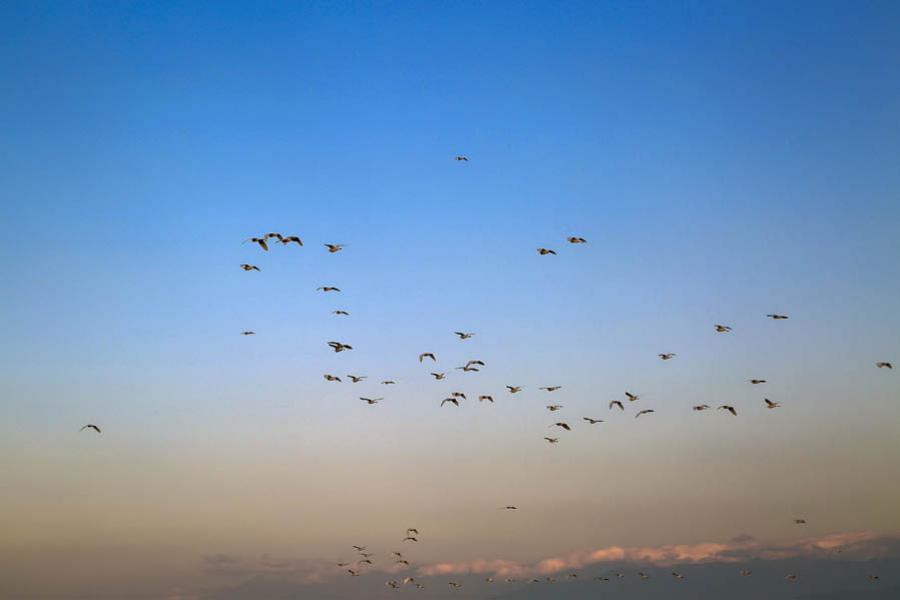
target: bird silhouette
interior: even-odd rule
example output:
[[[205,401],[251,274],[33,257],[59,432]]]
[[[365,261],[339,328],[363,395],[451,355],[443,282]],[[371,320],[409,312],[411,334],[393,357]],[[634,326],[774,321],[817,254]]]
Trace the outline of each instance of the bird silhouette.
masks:
[[[429,373],[436,379],[434,380],[441,380],[445,379],[447,373],[443,372],[437,373],[433,372]]]
[[[888,362],[880,361],[876,363],[876,367],[879,368],[884,368],[891,369],[893,368],[892,363]]]
[[[436,363],[436,359],[434,354],[430,352],[424,352],[426,353],[421,353],[418,358],[419,362],[421,363],[423,362],[425,358],[429,358]]]
[[[657,355],[661,360],[666,361],[671,359],[675,357],[677,355],[674,353],[661,353]]]
[[[731,413],[732,415],[737,416],[737,412],[735,408],[733,406],[729,405],[722,405],[717,408],[720,410],[725,410]]]
[[[567,238],[567,241],[572,244],[581,244],[588,243],[586,239],[582,237],[577,237],[573,236]]]
[[[767,398],[764,398],[764,403],[765,401],[766,408],[771,409],[777,408],[781,406],[780,403],[772,401]]]
[[[353,383],[358,383],[368,378],[366,376],[346,375],[348,376]]]
[[[609,402],[609,408],[610,410],[615,406],[624,411],[624,407],[622,402],[618,400],[613,400]]]
[[[347,350],[352,350],[352,346],[339,342],[333,341],[329,341],[328,344],[334,351],[336,353],[338,353]]]
[[[557,255],[557,254],[554,250],[541,247],[537,249],[537,251],[541,256],[552,255]]]
[[[255,332],[253,331],[242,331],[241,334],[245,336],[254,335],[255,335]]]
[[[732,328],[729,326],[719,324],[715,324],[714,327],[716,332],[723,333],[731,332]]]
[[[360,400],[365,402],[370,405],[374,405],[383,400],[384,399],[380,397],[378,398],[372,398],[360,397]]]
[[[558,422],[551,425],[549,426],[553,427],[554,426],[559,427],[567,431],[571,431],[571,428],[567,423],[563,422]]]
[[[349,316],[350,313],[344,310],[339,310],[341,309],[333,311],[333,314],[341,316]]]
[[[511,386],[507,385],[506,387],[509,391],[510,393],[514,394],[520,392],[523,388],[523,386]]]
[[[557,386],[548,386],[540,387],[539,389],[544,391],[553,392],[559,390],[563,386],[559,385],[555,385]]]
[[[563,408],[563,405],[554,404],[552,405],[547,405],[546,408],[551,412],[555,412]]]
[[[279,240],[282,244],[286,246],[290,243],[295,243],[299,246],[303,246],[303,241],[297,236],[293,235],[291,236],[283,237]]]
[[[248,271],[254,270],[256,271],[260,271],[259,267],[258,267],[254,265],[246,264],[241,264],[240,266],[243,270]]]
[[[333,382],[341,382],[341,380],[339,377],[329,374],[324,374],[323,376],[326,381]]]
[[[642,415],[647,414],[653,413],[656,411],[652,409],[645,409],[640,411],[635,415],[635,419]]]
[[[456,406],[458,407],[459,403],[457,399],[452,397],[448,398],[446,398],[442,400],[440,405],[441,407],[446,403],[451,403]]]
[[[767,380],[763,379],[750,379],[748,380],[751,384],[756,385],[763,384],[767,383]]]
[[[82,427],[79,431],[83,431],[86,429],[91,429],[95,430],[97,434],[101,433],[101,429],[96,425],[92,424],[87,424]]]
[[[559,442],[558,438],[550,437],[544,437],[545,440],[549,443],[554,444]]]
[[[591,418],[587,417],[583,417],[583,420],[587,422],[592,425],[595,424],[604,422],[604,420],[600,419]]]
[[[788,316],[780,314],[767,314],[766,316],[771,319],[774,320],[785,320],[789,318]]]
[[[318,288],[317,287],[317,291],[330,292],[340,292],[342,291],[338,288],[333,286],[322,286]]]
[[[477,397],[480,402],[487,401],[493,403],[494,401],[493,397],[490,395],[481,395]]]
[[[476,334],[472,333],[470,333],[457,331],[453,333],[458,336],[460,340],[465,340],[470,338],[474,336]]]
[[[702,411],[707,410],[711,407],[710,406],[706,404],[702,404],[700,405],[696,405],[692,407],[693,412],[694,411]]]
[[[327,244],[327,243],[323,245],[327,248],[327,249],[329,253],[336,253],[340,251],[344,248],[344,244]]]
[[[459,155],[455,156],[455,158],[456,161],[464,162],[468,162],[468,157],[463,155]]]
[[[268,246],[265,238],[250,237],[247,241],[258,244],[264,251],[268,251]]]

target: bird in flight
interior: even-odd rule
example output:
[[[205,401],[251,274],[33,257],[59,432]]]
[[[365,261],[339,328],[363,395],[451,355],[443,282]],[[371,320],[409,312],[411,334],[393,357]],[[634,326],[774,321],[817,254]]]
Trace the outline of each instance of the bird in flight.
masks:
[[[798,578],[799,577],[795,574],[788,574],[785,578],[786,580],[791,581],[796,581]]]
[[[443,372],[437,373],[433,372],[429,373],[436,379],[434,380],[441,380],[445,379],[447,373]]]
[[[714,326],[716,332],[723,333],[731,332],[732,328],[729,326],[719,324],[715,324]]]
[[[710,406],[706,404],[702,404],[700,405],[696,405],[692,407],[692,410],[697,411],[702,411],[707,410],[711,407]]]
[[[349,316],[350,313],[344,310],[338,309],[340,310],[337,310],[333,311],[333,314],[343,316]]]
[[[252,237],[245,241],[249,241],[258,244],[263,250],[268,251],[268,246],[266,242],[266,238],[264,237],[262,238]]]
[[[380,382],[383,385],[392,385],[396,384],[396,382],[392,380],[385,380]]]
[[[240,333],[245,336],[254,335],[255,335],[255,332],[253,331],[244,331]]]
[[[752,384],[754,385],[763,384],[767,383],[767,380],[761,379],[749,379],[748,381]]]
[[[626,390],[625,394],[628,400],[631,401],[635,401],[639,399],[640,397],[639,395],[631,393],[627,391]]]
[[[408,535],[401,541],[407,541],[418,542],[418,540],[417,538],[413,536]]]
[[[459,155],[455,156],[455,158],[456,161],[464,162],[468,162],[469,159],[464,155]]]
[[[520,392],[523,388],[523,386],[511,386],[507,385],[506,387],[509,391],[510,393],[514,394]]]
[[[537,249],[537,252],[542,256],[551,255],[557,255],[557,254],[554,250],[541,247]]]
[[[867,579],[874,582],[878,582],[880,579],[881,578],[877,575],[869,575],[868,574]]]
[[[581,237],[572,236],[567,238],[567,241],[572,244],[581,244],[588,243],[586,239],[582,237]]]
[[[796,518],[798,519],[794,519],[794,523],[797,524],[806,524],[807,522],[805,519],[801,518]]]
[[[353,548],[359,552],[361,552],[367,550],[367,546],[361,546],[353,545],[352,548]]]
[[[671,359],[675,357],[677,355],[674,353],[660,353],[658,355],[661,360],[666,361]]]
[[[346,375],[349,377],[353,383],[358,383],[362,381],[363,380],[367,379],[367,376]]]
[[[463,366],[455,367],[455,370],[461,370],[465,372],[478,372],[481,370],[477,368],[467,365]]]
[[[351,569],[347,569],[347,572],[352,576],[356,577],[360,576],[360,573],[358,571]]]
[[[333,286],[324,286],[317,288],[317,291],[330,292],[338,292],[342,291],[338,288]]]
[[[491,395],[481,395],[477,397],[480,402],[486,400],[492,403],[494,402],[494,401]]]
[[[93,424],[87,424],[82,427],[79,431],[82,431],[86,429],[92,429],[96,431],[97,433],[101,433],[101,429],[97,426]]]
[[[470,338],[474,336],[476,334],[472,333],[470,333],[457,331],[453,333],[458,336],[460,340],[465,340]]]
[[[467,399],[465,394],[461,392],[451,392],[450,396],[457,398]]]
[[[366,558],[370,558],[368,557],[374,556],[374,553],[365,552],[361,552],[359,553],[362,557]]]
[[[781,406],[780,403],[771,401],[767,398],[764,398],[764,400],[765,404],[768,409],[773,409]]]
[[[329,253],[336,253],[340,251],[344,248],[344,244],[324,244],[324,245],[327,249]]]
[[[552,405],[547,405],[546,408],[551,412],[555,412],[563,408],[563,405],[559,405],[556,404]]]
[[[610,411],[613,407],[613,406],[617,406],[619,409],[624,411],[624,407],[622,402],[618,400],[613,400],[609,402],[609,407]]]
[[[271,238],[275,238],[282,241],[283,237],[282,235],[283,234],[270,232],[271,233],[267,233],[262,237],[267,240]]]
[[[566,423],[564,422],[558,422],[551,425],[551,427],[556,426],[561,428],[567,431],[571,431],[571,427]]]
[[[294,236],[281,237],[279,241],[285,246],[292,242],[297,244],[299,246],[303,246],[303,242],[299,237],[294,235]]]
[[[415,528],[407,528],[406,533],[408,535],[419,535],[419,531]]]
[[[374,563],[370,560],[366,558],[363,559],[357,562],[357,565],[369,564],[370,565]]]
[[[646,414],[653,413],[656,411],[652,409],[646,409],[638,412],[635,416],[635,418],[637,418],[642,415]]]
[[[341,379],[339,377],[329,374],[324,374],[323,376],[326,381],[332,382],[336,381],[341,383]]]
[[[683,580],[684,578],[685,577],[681,574],[677,572],[673,572],[671,573],[673,577],[679,580]]]
[[[261,270],[257,267],[258,266],[247,264],[241,264],[240,266],[243,270],[248,271],[254,270],[259,271]]]
[[[365,402],[370,405],[373,405],[378,403],[378,402],[383,400],[384,399],[380,397],[378,398],[372,398],[360,397],[360,400]]]
[[[771,319],[774,320],[784,320],[789,318],[788,316],[780,314],[767,314],[766,316]]]
[[[886,368],[891,369],[893,368],[892,363],[888,362],[880,361],[876,363],[876,367],[879,368]]]
[[[583,420],[587,422],[592,425],[595,424],[605,422],[601,419],[596,419],[587,417],[583,417]]]
[[[504,510],[518,510],[518,507],[513,505],[508,505],[503,507]]]
[[[722,405],[718,407],[719,410],[723,410],[723,409],[731,413],[732,415],[737,416],[737,412],[735,408],[733,406],[729,405]]]
[[[559,385],[555,385],[557,386],[548,386],[540,387],[539,389],[544,391],[553,392],[559,390],[563,386]]]
[[[391,581],[384,582],[386,586],[391,588],[394,589],[398,589],[400,588],[400,584],[396,581],[391,580]]]
[[[352,346],[342,343],[334,341],[329,341],[328,344],[334,351],[336,353],[338,353],[347,350],[352,350]]]
[[[544,438],[548,443],[553,444],[558,443],[558,438],[550,437],[544,437]]]
[[[458,407],[459,406],[459,402],[456,398],[450,397],[451,398],[447,398],[443,399],[440,405],[441,407],[446,403],[451,403]]]
[[[418,358],[420,363],[422,363],[423,362],[425,358],[431,358],[433,362],[437,362],[434,354],[430,352],[424,352],[426,353],[421,353]]]

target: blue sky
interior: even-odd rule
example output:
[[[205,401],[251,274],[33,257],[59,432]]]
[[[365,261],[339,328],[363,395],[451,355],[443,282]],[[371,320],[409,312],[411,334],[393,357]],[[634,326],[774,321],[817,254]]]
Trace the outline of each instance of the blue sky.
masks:
[[[212,507],[209,519],[276,513],[303,491],[282,485],[288,475],[310,468],[319,500],[302,517],[327,522],[348,491],[346,477],[363,476],[387,516],[418,503],[455,504],[481,528],[469,537],[496,554],[522,552],[495,542],[500,536],[443,482],[448,474],[488,488],[490,507],[530,493],[547,510],[592,511],[597,484],[566,484],[561,469],[610,470],[618,460],[646,474],[716,454],[711,470],[725,478],[729,460],[765,449],[734,486],[736,495],[771,484],[771,461],[787,455],[770,500],[749,517],[755,533],[786,536],[780,525],[764,525],[766,510],[816,510],[809,491],[838,498],[819,532],[900,528],[892,509],[900,489],[861,467],[896,468],[897,378],[873,369],[876,359],[899,362],[900,150],[900,9],[892,2],[702,3],[266,3],[14,3],[0,7],[0,228],[7,273],[0,303],[5,342],[0,350],[0,442],[17,496],[8,514],[20,545],[52,538],[53,520],[76,516],[93,528],[102,514],[130,514],[159,482],[180,481],[187,487],[185,507],[223,490],[199,475],[217,463],[223,477],[248,477],[259,485],[233,507]],[[564,384],[560,401],[581,413],[608,418],[606,403],[627,389],[640,391],[659,418],[638,430],[630,414],[618,419],[602,451],[580,437],[551,457],[540,443],[548,418],[538,385]],[[766,392],[785,403],[781,420],[699,424],[687,406],[728,401],[753,415],[763,395],[742,384],[755,375],[773,380]],[[725,510],[698,531],[696,522],[614,531],[603,543],[676,543],[736,534]],[[166,532],[186,543],[265,551],[259,540],[176,525]],[[423,350],[437,353],[441,371],[478,357],[489,363],[483,373],[436,384],[414,358]],[[495,406],[436,413],[438,401],[453,388],[504,398]],[[79,477],[95,477],[98,489],[125,475],[130,483],[114,493],[96,491],[66,512],[42,502],[71,500]],[[263,252],[242,240],[268,230],[299,235],[307,245]],[[398,379],[397,389],[327,384],[323,372]],[[835,461],[865,499],[861,516],[827,476]],[[547,541],[549,553],[595,541],[574,527]],[[677,506],[697,506],[689,479],[662,497]],[[106,446],[74,435],[87,422],[102,422]],[[384,484],[393,468],[416,472],[420,486]],[[648,484],[625,478],[617,501],[635,501]],[[564,487],[556,501],[529,478],[534,473]],[[311,534],[304,552],[331,552],[325,532]],[[424,510],[420,518],[450,531],[464,525]],[[355,351],[334,356],[324,344],[332,338],[354,344]],[[145,541],[168,513],[148,509]],[[513,405],[502,389],[508,383],[528,386]],[[358,406],[358,395],[387,396],[377,408]],[[525,459],[535,470],[496,480]],[[105,533],[118,540],[126,531],[107,519]],[[467,542],[446,540],[453,554],[467,555]],[[711,332],[718,321],[734,326],[732,337]],[[529,541],[547,533],[533,524],[521,533]],[[319,285],[338,285],[340,297],[315,292]],[[325,242],[346,243],[339,255],[325,253]],[[764,320],[771,311],[792,315],[785,323]],[[662,365],[655,354],[676,351],[678,360]],[[565,244],[568,234],[587,237],[584,247]],[[455,340],[454,330],[478,332],[469,342]],[[360,476],[359,456],[379,464]],[[537,257],[538,246],[555,248],[560,256]],[[243,273],[243,261],[260,265],[262,273]],[[353,313],[343,320],[329,314],[337,307]],[[146,477],[126,474],[144,464]]]

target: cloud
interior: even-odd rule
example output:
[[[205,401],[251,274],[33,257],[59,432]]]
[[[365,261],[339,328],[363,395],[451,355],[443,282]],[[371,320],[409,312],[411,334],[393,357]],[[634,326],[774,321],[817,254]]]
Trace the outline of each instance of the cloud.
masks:
[[[424,566],[419,569],[420,576],[491,573],[498,577],[513,577],[546,575],[603,563],[644,563],[657,566],[668,566],[676,564],[720,563],[738,563],[753,559],[778,560],[793,558],[825,558],[838,556],[846,560],[857,560],[900,555],[900,536],[878,534],[870,532],[836,534],[786,543],[764,545],[748,534],[742,534],[727,542],[706,542],[702,543],[636,547],[615,546],[574,552],[564,556],[546,558],[533,563],[521,563],[505,560],[475,560],[456,562],[442,562]]]

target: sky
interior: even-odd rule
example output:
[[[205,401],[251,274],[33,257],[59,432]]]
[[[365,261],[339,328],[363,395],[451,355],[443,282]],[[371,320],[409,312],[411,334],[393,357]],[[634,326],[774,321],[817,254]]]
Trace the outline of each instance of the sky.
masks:
[[[614,551],[616,565],[731,567],[731,551],[781,572],[780,560],[829,561],[832,540],[861,545],[846,557],[850,589],[866,570],[852,562],[900,557],[900,378],[877,361],[900,363],[900,37],[900,8],[892,2],[481,2],[129,3],[7,2],[0,6],[0,248],[6,267],[0,310],[0,596],[23,598],[156,598],[305,597],[348,598],[389,593],[390,550],[402,550],[435,598],[451,576],[484,578],[506,566],[522,576],[608,566],[587,557]],[[333,564],[356,559],[352,544],[372,547],[377,563],[353,580]],[[246,239],[271,231],[300,236],[305,244],[261,249]],[[621,412],[607,408],[627,390],[641,395]],[[459,408],[439,404],[452,390],[468,395]],[[487,364],[476,374],[453,369],[475,358]],[[493,592],[469,586],[455,596],[477,598]],[[410,526],[421,531],[418,543],[401,541]],[[350,343],[351,351],[332,353],[329,340]],[[436,364],[418,362],[420,352],[434,352]],[[656,587],[634,597],[662,597]],[[322,244],[345,244],[332,255]],[[360,396],[385,398],[371,407]]]

